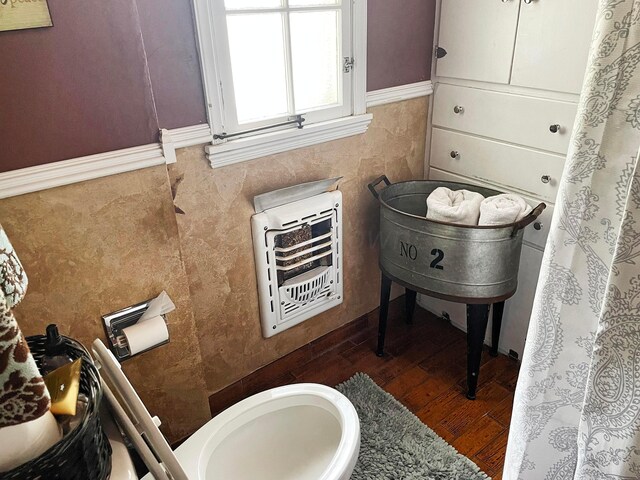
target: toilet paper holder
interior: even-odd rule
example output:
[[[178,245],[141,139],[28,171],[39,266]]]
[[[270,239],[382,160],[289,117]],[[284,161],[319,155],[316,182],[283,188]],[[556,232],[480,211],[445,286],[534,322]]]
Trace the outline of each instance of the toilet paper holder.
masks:
[[[147,309],[152,299],[148,300],[102,316],[103,323],[108,340],[110,348],[117,360],[121,362],[130,358],[133,356],[130,351],[129,346],[118,340],[123,337],[123,329],[135,325]],[[169,339],[134,354],[138,355],[157,347],[169,343]],[[166,321],[166,314],[161,314],[162,318]]]

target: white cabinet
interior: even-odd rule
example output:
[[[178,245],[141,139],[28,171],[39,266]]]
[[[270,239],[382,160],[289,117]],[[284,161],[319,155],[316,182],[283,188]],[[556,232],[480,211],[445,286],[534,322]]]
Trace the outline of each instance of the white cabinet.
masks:
[[[595,22],[598,0],[539,0],[521,4],[511,80],[512,85],[579,94],[582,86],[586,68],[591,38]]]
[[[542,259],[554,209],[554,205],[577,111],[577,101],[584,78],[596,15],[598,0],[438,0],[440,16],[435,44],[447,51],[446,55],[435,60],[434,94],[429,125],[428,178],[487,186],[498,190],[520,194],[532,207],[543,201],[548,206],[541,216],[525,230],[517,293],[506,302],[500,345],[501,352],[514,351],[522,355]],[[465,306],[420,296],[420,303],[436,313],[448,312],[454,325],[466,330]]]
[[[506,84],[509,83],[510,69],[513,53],[519,7],[518,1],[483,0],[444,0],[441,5],[439,47],[445,49],[447,54],[438,60],[436,74],[440,77],[450,77]],[[487,35],[489,18],[491,23],[490,35]]]
[[[440,27],[437,45],[448,53],[436,61],[436,76],[461,79],[578,94],[583,83],[592,33],[595,22],[598,0],[484,0],[441,0]]]

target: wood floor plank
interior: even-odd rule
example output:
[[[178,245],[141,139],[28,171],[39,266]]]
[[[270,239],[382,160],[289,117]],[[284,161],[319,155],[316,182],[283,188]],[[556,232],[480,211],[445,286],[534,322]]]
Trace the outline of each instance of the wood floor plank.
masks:
[[[473,401],[467,400],[466,404],[462,404],[451,410],[447,414],[441,421],[446,428],[455,435],[459,435],[467,429],[471,423],[487,414],[501,402],[508,397],[510,392],[505,388],[494,382],[490,382],[479,389],[477,395],[477,399]]]
[[[435,430],[435,427],[454,410],[460,407],[467,405],[470,401],[466,398],[461,390],[456,385],[452,387],[419,410],[416,414],[423,422]]]
[[[302,367],[292,371],[298,382],[313,383],[317,383],[332,386],[334,386],[345,381],[355,374],[357,370],[349,361],[336,352],[331,352],[313,360]]]
[[[404,397],[400,399],[405,406],[415,413],[447,391],[454,387],[460,394],[464,390],[454,384],[454,385],[439,376],[427,373],[427,380],[406,393]]]
[[[503,426],[508,427],[510,424],[511,419],[514,400],[514,394],[513,392],[488,413],[489,415]]]
[[[386,384],[385,389],[387,392],[392,394],[395,398],[400,399],[407,393],[417,386],[423,383],[427,379],[428,375],[423,369],[418,366],[414,366],[414,367],[401,373],[401,374]]]
[[[493,473],[502,472],[506,451],[508,436],[508,431],[506,430],[500,434],[490,442],[478,453],[471,459],[475,460],[476,459],[484,465],[489,470]]]
[[[500,434],[505,431],[505,427],[489,416],[484,416],[474,422],[460,435],[451,442],[454,447],[462,454],[469,457],[474,455],[484,448],[484,446],[491,442]]]

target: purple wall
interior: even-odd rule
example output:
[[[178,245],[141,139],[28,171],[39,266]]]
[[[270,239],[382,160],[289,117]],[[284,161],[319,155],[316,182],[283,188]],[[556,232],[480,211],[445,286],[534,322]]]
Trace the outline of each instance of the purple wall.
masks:
[[[0,79],[0,170],[8,170],[153,142],[156,136],[157,126],[149,79],[143,61],[143,51],[135,5],[129,0],[87,0],[83,1],[49,0],[54,27],[0,33],[0,64],[2,68]]]
[[[156,142],[159,128],[177,128],[206,122],[205,104],[198,60],[190,0],[49,0],[54,27],[0,33],[0,172]],[[433,31],[434,0],[369,0],[369,30],[368,91],[429,79]]]
[[[50,28],[0,32],[0,106],[0,172],[156,142],[159,128],[172,128],[207,122],[189,0],[70,0],[49,0],[54,27]]]
[[[368,79],[367,90],[371,91],[428,80],[430,76],[434,29],[435,7],[435,0],[368,0]]]
[[[207,122],[205,102],[200,70],[195,31],[190,0],[137,0],[142,30],[159,122],[161,128],[175,128],[194,125]]]

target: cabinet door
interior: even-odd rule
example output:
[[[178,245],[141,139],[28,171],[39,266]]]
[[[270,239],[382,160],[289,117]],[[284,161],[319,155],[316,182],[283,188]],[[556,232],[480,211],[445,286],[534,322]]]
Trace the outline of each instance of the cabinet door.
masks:
[[[436,61],[436,76],[457,78],[508,84],[520,5],[517,0],[443,0],[441,8],[438,46],[446,50],[447,54]]]
[[[514,85],[579,94],[583,83],[591,40],[595,22],[598,0],[534,0],[529,3],[522,3],[520,13],[511,82]]]

